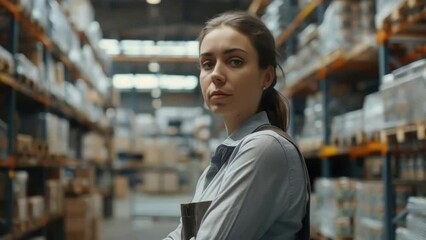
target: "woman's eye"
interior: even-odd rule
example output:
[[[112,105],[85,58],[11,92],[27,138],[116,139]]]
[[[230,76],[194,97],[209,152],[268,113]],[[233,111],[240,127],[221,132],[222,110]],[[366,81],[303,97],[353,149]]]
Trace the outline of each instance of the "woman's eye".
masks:
[[[212,62],[210,61],[203,61],[201,64],[202,69],[206,69],[206,70],[210,69],[214,66]]]
[[[243,62],[239,59],[232,59],[230,62],[230,63],[233,67],[237,67],[241,66]]]

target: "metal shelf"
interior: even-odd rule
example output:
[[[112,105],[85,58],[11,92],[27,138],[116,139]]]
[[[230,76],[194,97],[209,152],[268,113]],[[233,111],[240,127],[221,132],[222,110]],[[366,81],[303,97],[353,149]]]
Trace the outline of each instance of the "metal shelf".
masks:
[[[30,222],[28,229],[26,229],[22,231],[16,230],[5,236],[4,237],[5,240],[25,239],[24,238],[28,235],[38,230],[47,226],[51,223],[64,217],[64,215],[62,214],[57,214],[55,215],[50,215],[52,216],[46,215],[41,218],[41,219]]]
[[[61,61],[70,72],[72,76],[75,80],[82,79],[91,89],[95,89],[97,96],[101,101],[103,106],[105,104],[105,100],[102,95],[95,87],[88,77],[75,65],[71,61],[67,55],[48,37],[44,29],[43,29],[33,22],[26,16],[22,12],[20,7],[6,0],[0,0],[0,7],[2,7],[12,14],[17,21],[27,30],[39,41],[43,44],[50,53],[59,61]]]
[[[379,44],[384,44],[389,40],[393,38],[419,38],[426,39],[426,32],[424,31],[419,32],[419,30],[416,26],[420,21],[426,19],[426,8],[423,11],[409,18],[405,21],[394,25],[388,28],[378,30],[377,36],[377,40]],[[424,23],[420,28],[425,29]]]
[[[111,131],[109,129],[103,128],[95,123],[91,122],[87,116],[67,103],[63,100],[58,99],[50,93],[38,87],[31,88],[20,83],[14,78],[8,74],[0,73],[0,82],[12,88],[16,91],[22,94],[51,109],[55,112],[59,112],[63,113],[67,117],[76,121],[83,126],[89,129],[94,130],[100,133],[106,135]]]
[[[262,16],[267,6],[269,5],[270,1],[271,0],[252,0],[252,1],[249,7],[248,12],[251,14],[259,16]]]
[[[116,55],[112,57],[112,61],[115,62],[167,62],[188,63],[198,63],[199,60],[198,57],[184,56],[183,57],[179,56],[138,56],[120,55]]]
[[[311,0],[299,13],[293,21],[293,22],[288,25],[278,36],[275,41],[276,41],[276,47],[279,47],[283,45],[287,40],[293,36],[296,31],[302,24],[306,19],[323,1],[324,0]]]
[[[372,56],[376,51],[375,47],[363,44],[355,46],[350,52],[345,52],[342,50],[337,50],[330,54],[318,60],[316,66],[310,71],[300,76],[294,81],[295,83],[291,86],[283,88],[283,91],[286,96],[293,97],[297,95],[300,95],[312,89],[312,85],[328,77],[342,73],[348,74],[348,72],[367,73],[369,74],[377,72],[377,60],[372,60]]]

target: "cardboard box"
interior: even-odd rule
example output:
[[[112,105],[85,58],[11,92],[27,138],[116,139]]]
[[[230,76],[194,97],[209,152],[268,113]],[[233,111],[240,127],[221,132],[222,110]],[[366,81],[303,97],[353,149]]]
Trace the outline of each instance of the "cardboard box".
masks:
[[[66,236],[65,239],[68,240],[93,240],[91,239],[90,238],[90,233],[86,231],[81,231],[83,232],[66,232]]]
[[[78,198],[66,198],[65,201],[65,214],[66,218],[88,218],[91,216],[91,212],[90,203],[88,199],[84,197],[80,197]]]
[[[175,192],[179,191],[179,177],[177,172],[175,171],[167,171],[163,173],[163,182],[162,191],[167,192]]]
[[[42,196],[33,196],[28,198],[28,215],[30,219],[37,220],[43,217],[43,216],[45,212],[45,204],[44,200]]]
[[[98,218],[97,220],[96,217],[93,221],[92,236],[91,240],[99,240],[101,239],[102,223],[102,219]]]
[[[17,198],[14,202],[14,222],[19,223],[23,222],[28,220],[28,203],[27,198]]]
[[[76,169],[74,174],[75,178],[79,178],[86,179],[89,186],[90,187],[96,186],[95,185],[95,177],[96,179],[95,172],[95,168],[91,167],[87,167],[89,168],[78,168]]]
[[[129,182],[127,177],[119,176],[118,176],[114,178],[114,196],[117,198],[126,198],[128,197],[129,189]]]
[[[49,214],[52,214],[61,213],[63,209],[63,207],[64,191],[60,182],[56,180],[48,180],[46,186],[46,209]]]
[[[162,175],[160,172],[156,171],[146,171],[144,175],[144,189],[149,192],[158,192],[162,191]]]
[[[66,232],[87,232],[92,228],[92,224],[91,219],[90,219],[87,217],[66,217],[65,220],[65,228]]]

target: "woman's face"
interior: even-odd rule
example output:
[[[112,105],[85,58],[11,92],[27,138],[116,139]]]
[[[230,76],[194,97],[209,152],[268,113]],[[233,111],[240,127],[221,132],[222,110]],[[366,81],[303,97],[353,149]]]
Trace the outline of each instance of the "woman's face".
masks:
[[[260,69],[258,62],[258,55],[249,38],[230,27],[226,26],[221,26],[208,33],[204,38],[200,46],[200,84],[205,102],[209,108],[213,113],[229,117],[247,118],[257,112],[263,89],[267,84],[269,77],[266,70]]]

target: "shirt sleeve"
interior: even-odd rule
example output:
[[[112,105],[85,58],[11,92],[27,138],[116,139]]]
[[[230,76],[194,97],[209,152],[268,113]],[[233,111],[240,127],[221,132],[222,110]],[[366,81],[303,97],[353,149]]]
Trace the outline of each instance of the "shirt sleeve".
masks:
[[[203,220],[196,238],[198,240],[206,240],[219,239],[224,240],[247,239],[260,239],[271,226],[278,217],[281,216],[289,204],[292,194],[290,185],[288,156],[295,157],[299,155],[288,154],[288,151],[297,151],[290,143],[284,147],[280,141],[274,136],[265,134],[257,134],[244,142],[235,156],[229,164],[218,196],[214,199]],[[301,225],[296,224],[295,227],[300,229]]]

